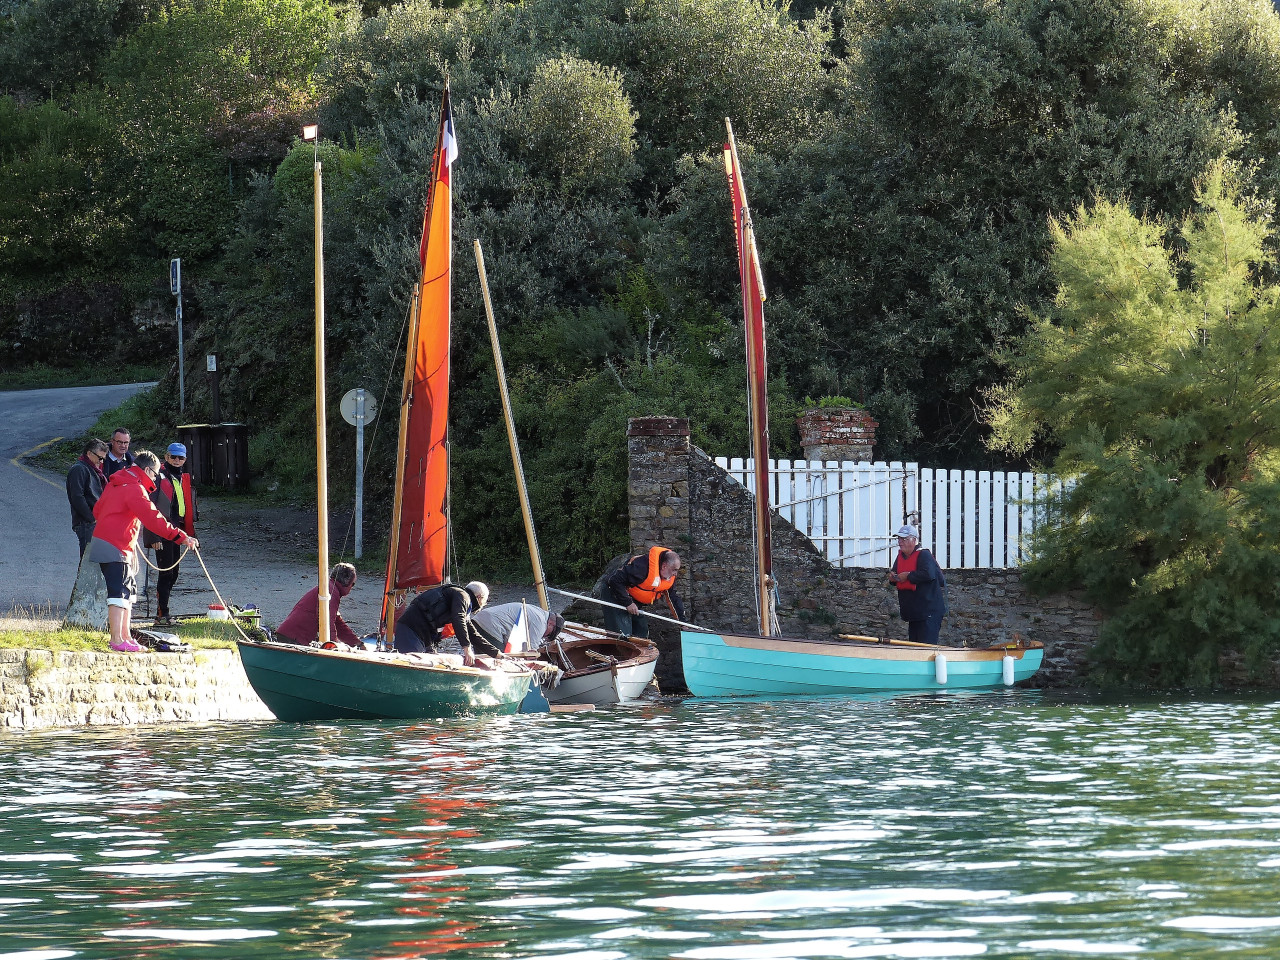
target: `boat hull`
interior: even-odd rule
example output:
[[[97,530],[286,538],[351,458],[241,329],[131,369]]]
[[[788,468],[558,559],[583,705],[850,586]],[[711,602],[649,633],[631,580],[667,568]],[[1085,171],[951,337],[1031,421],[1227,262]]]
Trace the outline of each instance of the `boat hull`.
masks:
[[[646,689],[653,677],[658,657],[657,647],[647,641],[627,638],[575,624],[565,630],[565,639],[542,651],[541,658],[566,671],[558,684],[543,693],[551,704],[587,704],[604,707],[637,699]],[[607,657],[613,662],[601,662],[600,657]]]
[[[1014,658],[1014,682],[1026,680],[1038,670],[1044,657],[1042,645],[981,648],[893,645],[878,643],[808,641],[682,631],[681,640],[684,673],[688,688],[695,696],[824,695],[863,692],[898,691],[938,691],[1003,687],[1003,657],[1007,654]],[[940,654],[946,657],[946,684],[938,683],[936,658]]]
[[[416,664],[393,655],[350,653],[274,643],[240,642],[237,647],[249,682],[271,712],[281,721],[301,721],[347,719],[431,719],[472,714],[514,714],[530,688],[529,675],[469,669],[454,669]]]
[[[642,694],[652,679],[656,666],[656,657],[648,662],[628,667],[619,667],[615,673],[605,668],[581,675],[565,677],[554,689],[545,692],[548,702],[555,704],[591,704],[597,706],[605,706],[634,700]]]

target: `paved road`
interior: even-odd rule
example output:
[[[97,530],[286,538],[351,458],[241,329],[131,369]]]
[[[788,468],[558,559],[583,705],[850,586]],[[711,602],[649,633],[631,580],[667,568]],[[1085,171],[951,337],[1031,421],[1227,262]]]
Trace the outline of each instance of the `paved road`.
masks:
[[[14,607],[48,609],[55,615],[60,614],[70,594],[78,565],[78,550],[62,476],[21,465],[19,458],[58,437],[75,436],[90,427],[102,413],[152,384],[125,385],[0,392],[0,423],[7,425],[0,443],[0,521],[5,526],[0,535],[0,617],[7,616]]]

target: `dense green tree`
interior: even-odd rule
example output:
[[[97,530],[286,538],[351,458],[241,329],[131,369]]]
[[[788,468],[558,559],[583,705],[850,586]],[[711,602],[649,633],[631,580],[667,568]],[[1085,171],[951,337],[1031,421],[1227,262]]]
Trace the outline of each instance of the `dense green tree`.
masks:
[[[69,93],[74,85],[94,80],[101,63],[120,39],[127,36],[141,24],[149,13],[159,7],[159,0],[28,0],[0,9],[0,90],[26,97],[42,98]]]
[[[1053,225],[1051,268],[1059,287],[1052,310],[1037,319],[1013,362],[1014,382],[993,392],[993,442],[1016,453],[1040,437],[1061,449],[1052,467],[1066,485],[1060,496],[1050,497],[1028,574],[1039,586],[1080,588],[1109,615],[1095,653],[1108,678],[1127,685],[1212,681],[1223,652],[1243,649],[1256,665],[1280,645],[1280,289],[1264,279],[1276,269],[1266,219],[1249,210],[1221,166],[1215,166],[1200,185],[1195,207],[1169,244],[1164,222],[1143,218],[1104,198]]]

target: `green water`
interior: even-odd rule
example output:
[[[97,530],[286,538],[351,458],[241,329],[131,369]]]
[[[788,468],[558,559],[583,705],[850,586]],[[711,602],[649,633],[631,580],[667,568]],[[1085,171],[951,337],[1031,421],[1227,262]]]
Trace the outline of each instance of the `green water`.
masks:
[[[652,704],[597,713],[411,724],[223,725],[0,736],[0,959],[257,957],[398,958],[439,956],[568,958],[1083,957],[1117,954],[1169,957],[1280,957],[1280,705],[1263,702],[1087,703],[1019,690],[970,696]]]

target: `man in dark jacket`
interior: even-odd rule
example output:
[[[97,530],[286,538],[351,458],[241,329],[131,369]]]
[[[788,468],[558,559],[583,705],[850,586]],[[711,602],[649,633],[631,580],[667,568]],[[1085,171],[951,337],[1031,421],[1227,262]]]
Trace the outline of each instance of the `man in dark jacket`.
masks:
[[[107,456],[108,445],[100,439],[93,439],[87,443],[81,455],[69,470],[66,480],[66,488],[72,515],[72,526],[79,540],[79,548],[81,557],[92,538],[95,522],[93,507],[101,496],[107,480],[102,465]]]
[[[901,526],[897,533],[899,552],[892,562],[889,580],[896,587],[902,619],[908,622],[909,640],[933,644],[938,643],[941,622],[947,610],[945,595],[946,584],[944,574],[929,550],[918,547],[918,533],[911,524]]]
[[[606,627],[623,635],[642,639],[648,637],[648,621],[640,612],[640,606],[654,604],[658,597],[665,596],[676,619],[683,620],[685,616],[682,602],[674,589],[674,582],[681,568],[681,559],[676,552],[657,544],[646,552],[626,558],[613,558],[596,584],[592,594],[597,598],[624,608],[605,607],[603,611]]]
[[[172,525],[182,530],[190,536],[194,536],[197,516],[195,494],[190,475],[185,469],[187,451],[183,443],[170,443],[160,469],[152,499],[158,509]],[[181,547],[171,541],[143,532],[144,546],[156,548],[156,566],[160,569],[157,582],[158,603],[156,619],[158,623],[168,622],[170,614],[170,596],[179,574],[179,561],[182,555]]]
[[[113,431],[108,454],[103,463],[103,470],[108,479],[117,471],[131,467],[135,464],[135,457],[130,451],[131,436],[128,430],[121,427]]]
[[[484,666],[476,661],[474,654],[475,650],[491,656],[501,656],[501,651],[484,637],[471,621],[470,614],[484,607],[490,591],[484,583],[473,581],[462,587],[452,584],[446,584],[420,593],[395,621],[394,648],[401,652],[438,652],[446,625],[452,625],[453,633],[461,647],[465,666]]]

